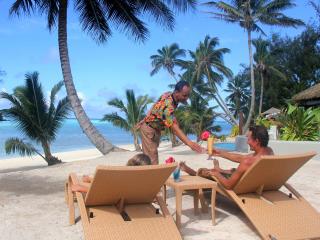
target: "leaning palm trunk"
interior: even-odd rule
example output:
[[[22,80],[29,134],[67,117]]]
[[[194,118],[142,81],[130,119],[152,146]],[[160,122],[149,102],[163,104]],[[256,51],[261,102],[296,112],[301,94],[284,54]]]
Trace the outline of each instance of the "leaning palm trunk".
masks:
[[[259,110],[259,115],[261,114],[262,110],[263,95],[264,93],[264,79],[263,74],[264,73],[260,72],[261,82],[260,95]]]
[[[62,161],[52,155],[51,152],[50,148],[50,144],[45,140],[44,139],[41,143],[44,151],[44,159],[48,164],[50,166],[58,163],[62,163],[60,162]]]
[[[237,123],[236,119],[235,119],[223,100],[218,92],[218,90],[215,84],[213,84],[215,90],[215,94],[214,97],[218,104],[224,111],[227,116],[228,116],[232,123],[236,125]]]
[[[175,135],[173,131],[170,129],[169,130],[169,134],[172,145],[172,147],[176,147],[180,145],[179,144],[178,140],[177,140]]]
[[[251,41],[251,32],[252,31],[248,30],[248,42],[249,52],[250,66],[251,84],[251,97],[250,110],[244,127],[243,130],[244,133],[248,130],[254,110],[255,100],[255,83],[254,79],[253,62],[252,52]]]
[[[82,106],[74,85],[72,76],[68,53],[67,38],[67,0],[61,0],[61,3],[59,9],[58,35],[59,50],[61,66],[65,85],[68,97],[75,115],[82,129],[87,136],[90,140],[102,154],[106,154],[110,152],[114,148],[112,144],[105,140],[105,139],[98,131],[91,122],[84,110]]]

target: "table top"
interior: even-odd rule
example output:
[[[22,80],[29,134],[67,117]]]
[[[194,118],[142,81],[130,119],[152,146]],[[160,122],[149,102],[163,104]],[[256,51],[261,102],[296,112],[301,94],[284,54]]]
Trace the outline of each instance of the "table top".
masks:
[[[216,189],[217,184],[215,181],[203,178],[204,177],[186,175],[182,175],[180,178],[180,180],[181,181],[175,182],[173,178],[170,178],[166,181],[165,185],[169,186],[169,187],[182,189],[186,190],[190,189],[212,188]]]

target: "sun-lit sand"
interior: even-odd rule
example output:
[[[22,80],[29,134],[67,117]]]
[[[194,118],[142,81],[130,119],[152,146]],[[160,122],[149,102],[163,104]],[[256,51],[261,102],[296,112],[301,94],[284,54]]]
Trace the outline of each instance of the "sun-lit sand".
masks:
[[[68,222],[68,210],[64,200],[64,183],[69,173],[74,172],[81,174],[92,174],[96,166],[100,164],[107,165],[124,165],[129,158],[135,154],[132,145],[122,146],[130,151],[113,152],[105,156],[101,156],[97,150],[93,149],[55,154],[66,163],[49,167],[40,159],[19,158],[0,161],[0,238],[9,240],[24,239],[69,240],[83,239],[81,220],[77,221],[76,225],[70,226]],[[209,213],[205,213],[195,216],[193,210],[193,201],[191,196],[183,196],[182,225],[181,233],[185,239],[247,239],[260,239],[252,225],[237,206],[222,197],[218,196],[216,203],[216,226],[211,226],[211,217]],[[320,160],[311,160],[288,181],[320,212],[320,180],[319,176]],[[207,161],[207,154],[196,154],[184,145],[172,149],[169,143],[162,143],[159,149],[161,163],[169,156],[173,156],[178,161],[183,161],[195,168],[212,166],[212,161]],[[174,214],[175,204],[174,191],[168,190],[168,203],[169,211]],[[226,160],[220,159],[220,165],[227,168],[236,165]]]

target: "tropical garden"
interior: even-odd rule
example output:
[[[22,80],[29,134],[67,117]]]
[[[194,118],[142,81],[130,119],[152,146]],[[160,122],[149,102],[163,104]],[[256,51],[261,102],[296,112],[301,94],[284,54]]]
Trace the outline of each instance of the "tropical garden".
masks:
[[[320,82],[320,3],[314,0],[309,1],[318,19],[312,23],[307,24],[298,19],[285,14],[285,10],[295,7],[294,0],[262,0],[200,1],[187,0],[175,1],[118,1],[76,0],[72,1],[62,0],[16,0],[10,10],[10,15],[15,16],[39,14],[45,16],[48,30],[52,31],[57,28],[59,52],[63,81],[68,97],[54,106],[55,93],[62,87],[61,82],[52,89],[49,108],[44,102],[37,73],[26,75],[26,85],[17,87],[12,94],[1,93],[1,98],[8,100],[12,104],[11,108],[1,110],[2,115],[16,122],[18,127],[32,140],[41,144],[45,153],[43,157],[50,165],[57,161],[50,152],[50,144],[55,138],[55,134],[63,119],[71,108],[83,130],[100,152],[107,154],[115,147],[103,137],[91,122],[83,108],[74,83],[68,50],[68,31],[67,27],[68,11],[73,5],[72,10],[79,13],[79,22],[84,32],[99,44],[107,42],[111,36],[114,26],[138,42],[144,42],[149,34],[149,30],[143,16],[146,15],[158,25],[173,31],[175,14],[197,8],[206,8],[211,21],[222,21],[239,26],[246,32],[249,65],[242,64],[242,69],[237,73],[233,73],[229,67],[225,65],[224,56],[231,53],[229,47],[221,45],[218,37],[208,35],[203,37],[195,49],[184,49],[179,47],[184,43],[169,43],[165,46],[160,46],[150,57],[151,77],[165,70],[172,78],[171,88],[178,80],[188,81],[192,87],[189,103],[178,108],[176,115],[182,128],[186,133],[195,135],[198,141],[202,131],[207,130],[218,134],[220,127],[214,123],[218,117],[222,118],[233,126],[237,134],[243,134],[253,122],[269,125],[268,119],[262,119],[261,114],[272,106],[283,110],[276,122],[281,130],[281,138],[288,140],[319,140],[319,108],[308,108],[295,105],[292,96]],[[118,113],[105,114],[102,120],[107,121],[132,133],[136,150],[140,150],[139,141],[139,132],[134,128],[135,124],[142,120],[153,100],[146,95],[136,97],[133,90],[126,89],[126,99],[114,98],[107,103],[117,109]],[[9,139],[5,149],[9,152],[19,152],[26,155],[33,153],[41,154],[37,149],[23,139]],[[264,31],[264,26],[272,26],[282,28],[303,28],[302,33],[294,37],[284,37],[276,33],[268,36]],[[39,96],[39,104],[41,111],[36,111],[27,98]],[[38,126],[28,125],[32,114],[36,114]],[[37,87],[38,92],[29,92],[30,82]],[[175,142],[175,137],[170,132],[171,140]]]

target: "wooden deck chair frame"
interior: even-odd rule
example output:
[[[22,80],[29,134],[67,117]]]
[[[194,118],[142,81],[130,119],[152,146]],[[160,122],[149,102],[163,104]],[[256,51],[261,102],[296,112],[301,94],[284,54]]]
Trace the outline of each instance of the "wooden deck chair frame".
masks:
[[[320,239],[320,214],[290,185],[286,182],[296,171],[316,154],[316,151],[303,154],[263,156],[250,167],[232,190],[228,190],[218,183],[217,191],[235,202],[249,219],[258,232],[262,239],[275,240],[285,239],[289,240],[302,239]]]
[[[75,224],[75,209],[74,202],[76,201],[78,206],[86,240],[93,239],[97,240],[108,239],[116,240],[119,239],[158,239],[169,240],[182,239],[173,219],[168,210],[163,198],[158,194],[167,179],[177,166],[177,164],[167,164],[163,165],[141,166],[97,166],[94,177],[87,194],[83,194],[79,192],[73,193],[71,189],[72,184],[77,184],[81,181],[76,174],[71,173],[66,184],[65,197],[69,207],[69,216],[70,224]],[[161,211],[152,204],[155,200],[159,206]]]

